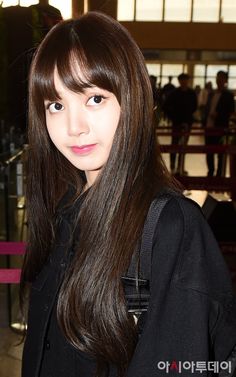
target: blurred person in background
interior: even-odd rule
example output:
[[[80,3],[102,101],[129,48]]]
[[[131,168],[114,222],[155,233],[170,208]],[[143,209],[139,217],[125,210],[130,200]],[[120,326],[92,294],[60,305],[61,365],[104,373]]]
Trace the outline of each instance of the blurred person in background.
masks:
[[[178,76],[179,87],[175,89],[171,92],[167,98],[164,106],[165,112],[172,123],[172,145],[186,145],[188,141],[189,136],[184,134],[186,132],[190,132],[193,121],[193,115],[197,108],[197,97],[195,91],[189,87],[190,78],[188,74],[183,73]],[[170,154],[170,167],[172,174],[188,174],[184,169],[184,153],[178,154],[178,161],[176,165],[176,161],[177,153],[175,152]],[[180,133],[183,132],[183,135]]]
[[[234,99],[233,93],[227,89],[228,73],[224,71],[218,71],[216,78],[217,89],[214,91],[210,91],[207,100],[205,111],[204,127],[206,128],[206,131],[210,131],[215,128],[216,129],[223,130],[224,128],[228,128],[230,116],[232,115],[235,110]],[[222,153],[218,153],[217,157],[218,159],[217,163],[217,167],[215,169],[215,162],[214,160],[215,154],[211,153],[207,153],[206,159],[207,163],[208,171],[208,176],[211,177],[215,174],[218,176],[225,176],[225,161],[224,157]],[[206,145],[220,145],[224,143],[224,135],[206,135],[205,140]]]

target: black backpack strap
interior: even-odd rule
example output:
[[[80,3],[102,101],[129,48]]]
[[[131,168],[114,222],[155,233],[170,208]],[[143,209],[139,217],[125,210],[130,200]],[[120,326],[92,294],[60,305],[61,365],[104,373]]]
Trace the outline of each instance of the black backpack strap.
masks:
[[[157,226],[158,221],[163,210],[168,201],[173,197],[170,193],[160,194],[160,196],[152,202],[150,207],[148,213],[144,226],[141,245],[140,258],[140,278],[151,280],[151,263],[153,243],[154,234]]]
[[[129,267],[126,276],[122,277],[122,282],[123,280],[128,311],[132,313],[138,319],[141,314],[147,311],[150,295],[151,267],[152,251],[154,234],[162,211],[169,200],[173,197],[173,193],[167,191],[167,192],[160,194],[151,204],[144,225],[140,248],[134,253]]]

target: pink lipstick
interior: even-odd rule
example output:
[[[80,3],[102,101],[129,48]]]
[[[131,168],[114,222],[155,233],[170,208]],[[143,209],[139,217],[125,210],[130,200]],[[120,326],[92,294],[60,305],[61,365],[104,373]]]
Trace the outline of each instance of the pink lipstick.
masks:
[[[90,144],[90,145],[74,146],[71,147],[72,151],[76,154],[81,155],[89,154],[96,146],[96,144]]]

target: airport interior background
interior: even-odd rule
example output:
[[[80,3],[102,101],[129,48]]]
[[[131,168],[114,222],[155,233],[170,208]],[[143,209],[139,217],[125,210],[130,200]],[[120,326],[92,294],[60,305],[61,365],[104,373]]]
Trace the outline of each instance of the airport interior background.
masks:
[[[136,41],[144,55],[149,75],[154,79],[153,91],[155,104],[154,119],[157,137],[167,166],[184,187],[184,194],[197,202],[201,207],[215,235],[231,274],[233,286],[236,292],[236,112],[231,110],[227,125],[221,129],[221,142],[216,145],[205,144],[206,120],[204,116],[207,102],[208,88],[214,93],[217,87],[216,78],[217,72],[224,71],[227,75],[227,86],[236,100],[236,0],[55,0],[51,1],[5,0],[0,3],[0,377],[20,377],[20,372],[22,345],[22,320],[20,315],[18,298],[19,288],[18,284],[24,246],[27,239],[27,207],[25,201],[25,160],[27,156],[27,76],[33,52],[48,30],[61,19],[75,18],[88,11],[97,10],[104,12],[119,20],[129,31]],[[179,85],[178,76],[183,73],[187,74],[189,87],[195,92],[197,103],[191,127],[177,130],[182,133],[177,143],[172,135],[173,123],[165,107],[164,86],[169,83],[174,91]],[[207,157],[210,153],[221,154],[223,166],[219,175],[208,174]],[[181,162],[177,170],[171,168],[170,153],[178,153]],[[9,244],[14,246],[9,252]],[[10,274],[12,268],[18,269]],[[41,2],[41,8],[36,6]]]

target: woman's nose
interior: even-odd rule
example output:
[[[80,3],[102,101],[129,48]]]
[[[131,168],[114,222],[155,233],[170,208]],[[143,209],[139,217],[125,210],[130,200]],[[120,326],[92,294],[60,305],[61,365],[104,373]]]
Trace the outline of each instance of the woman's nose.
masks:
[[[81,111],[74,111],[70,113],[68,117],[68,134],[71,136],[76,136],[83,133],[87,134],[89,131],[90,130],[89,125],[89,121],[87,116]]]

